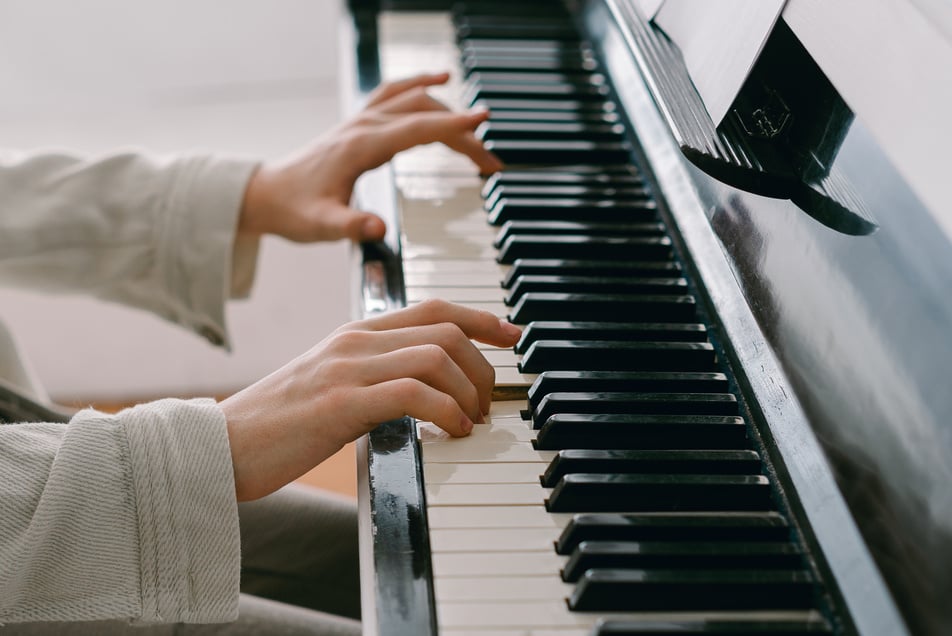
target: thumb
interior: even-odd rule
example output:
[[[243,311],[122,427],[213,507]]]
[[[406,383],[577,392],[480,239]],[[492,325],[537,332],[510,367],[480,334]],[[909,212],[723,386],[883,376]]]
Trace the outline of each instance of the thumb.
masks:
[[[386,231],[386,226],[383,220],[372,213],[360,211],[344,205],[338,205],[328,211],[325,220],[333,229],[333,233],[341,238],[345,237],[355,242],[365,242],[382,240]]]

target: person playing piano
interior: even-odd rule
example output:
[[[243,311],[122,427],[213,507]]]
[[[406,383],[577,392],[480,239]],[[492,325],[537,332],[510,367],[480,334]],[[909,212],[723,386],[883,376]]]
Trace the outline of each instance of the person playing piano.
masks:
[[[469,339],[511,347],[520,331],[492,315],[440,302],[428,302],[391,314],[346,325],[284,367],[220,403],[207,399],[155,401],[112,415],[88,409],[75,414],[68,423],[12,423],[0,425],[0,634],[163,634],[358,633],[356,514],[351,504],[282,487],[380,422],[407,414],[434,422],[455,436],[465,436],[488,409],[494,373]],[[447,81],[444,73],[379,86],[362,112],[297,155],[281,162],[263,164],[209,157],[183,158],[162,165],[128,153],[92,162],[59,154],[0,161],[0,283],[57,291],[80,291],[149,310],[226,346],[223,297],[247,294],[252,279],[259,236],[268,233],[299,241],[380,239],[386,231],[380,218],[348,207],[355,179],[405,148],[438,141],[470,157],[484,173],[501,166],[472,134],[486,112],[452,113],[426,94],[426,87]],[[0,379],[17,378],[12,356],[0,346]]]

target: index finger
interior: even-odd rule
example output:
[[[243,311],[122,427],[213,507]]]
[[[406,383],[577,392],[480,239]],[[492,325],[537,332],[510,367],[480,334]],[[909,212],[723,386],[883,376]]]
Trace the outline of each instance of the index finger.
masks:
[[[458,326],[468,338],[499,347],[510,347],[515,345],[521,335],[521,329],[487,311],[478,310],[441,300],[429,299],[401,310],[369,319],[360,323],[366,328],[374,330],[385,330],[444,323],[452,323]]]

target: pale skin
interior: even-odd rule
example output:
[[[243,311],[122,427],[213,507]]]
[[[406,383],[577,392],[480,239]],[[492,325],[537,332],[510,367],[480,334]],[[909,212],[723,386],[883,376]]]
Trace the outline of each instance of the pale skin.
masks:
[[[521,330],[491,314],[440,301],[428,301],[397,312],[344,325],[303,355],[219,404],[226,417],[235,475],[236,493],[239,501],[259,498],[285,485],[382,422],[407,415],[432,422],[454,436],[466,436],[489,409],[494,372],[471,340],[508,348],[518,340]],[[361,113],[289,159],[262,165],[248,183],[238,228],[240,234],[275,234],[294,241],[349,239],[359,241],[382,239],[386,229],[379,217],[349,207],[354,184],[361,174],[388,161],[396,153],[419,144],[440,142],[468,156],[486,174],[502,168],[497,158],[485,150],[472,131],[488,117],[485,111],[454,113],[426,93],[426,87],[446,83],[447,74],[423,75],[378,87]]]

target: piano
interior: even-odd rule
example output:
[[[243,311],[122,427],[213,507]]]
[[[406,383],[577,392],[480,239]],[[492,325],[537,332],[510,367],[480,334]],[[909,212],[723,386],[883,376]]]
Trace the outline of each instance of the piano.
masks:
[[[452,70],[453,80],[431,92],[453,108],[488,107],[492,117],[477,133],[508,167],[487,178],[444,147],[426,146],[402,154],[358,183],[359,204],[387,219],[387,238],[355,251],[356,313],[365,316],[436,297],[487,309],[525,327],[514,351],[483,348],[498,375],[491,416],[466,439],[448,439],[431,424],[404,419],[384,423],[358,443],[363,619],[367,635],[952,634],[952,393],[952,257],[949,206],[946,104],[909,94],[902,117],[883,127],[883,103],[862,104],[861,79],[837,66],[824,17],[856,2],[812,12],[789,0],[723,122],[708,117],[677,47],[634,0],[351,1],[344,47],[352,70],[344,77],[355,105],[379,82],[425,71]],[[948,51],[919,79],[939,85],[930,95],[948,96],[949,20],[935,20],[934,40],[900,41],[899,49]],[[931,8],[891,2],[879,14],[877,26],[908,37]]]

